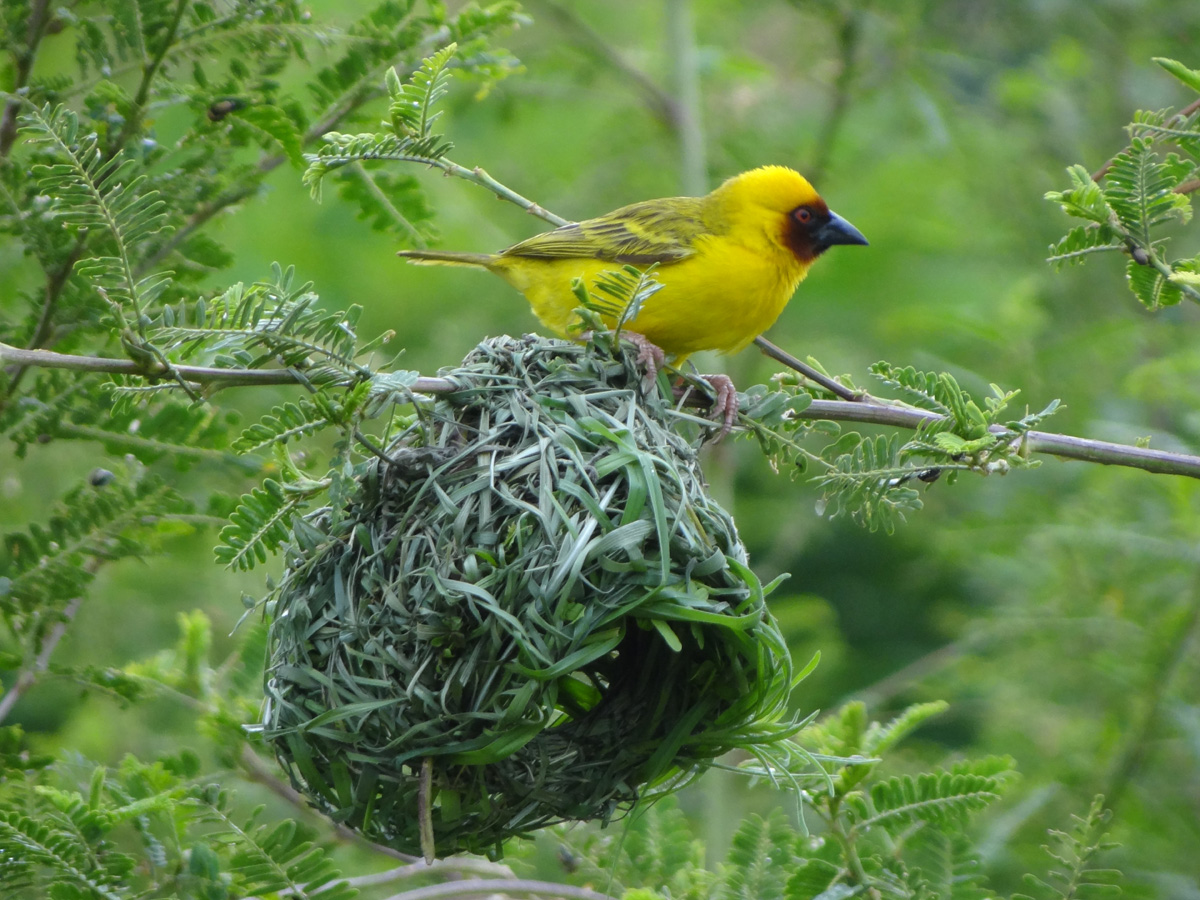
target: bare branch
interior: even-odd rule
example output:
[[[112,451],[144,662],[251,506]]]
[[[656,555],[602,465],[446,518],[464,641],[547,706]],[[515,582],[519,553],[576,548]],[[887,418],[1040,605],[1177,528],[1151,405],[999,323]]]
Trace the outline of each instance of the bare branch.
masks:
[[[1046,454],[1068,459],[1136,468],[1156,474],[1169,474],[1200,478],[1200,457],[1109,442],[1036,431],[1020,434],[1008,431],[1000,426],[991,426],[993,434],[1021,441],[1026,452]],[[816,399],[796,416],[806,420],[826,419],[915,429],[923,423],[941,418],[938,414],[909,406],[887,404],[863,394],[863,399],[855,401]],[[93,372],[102,372],[161,379],[166,374],[129,360],[75,356],[40,350],[24,350],[0,343],[0,362]],[[172,365],[172,371],[189,383],[220,387],[275,384],[312,385],[312,380],[299,371],[290,369],[242,370],[194,366]],[[435,394],[461,390],[463,385],[450,378],[422,376],[410,387],[414,393]]]

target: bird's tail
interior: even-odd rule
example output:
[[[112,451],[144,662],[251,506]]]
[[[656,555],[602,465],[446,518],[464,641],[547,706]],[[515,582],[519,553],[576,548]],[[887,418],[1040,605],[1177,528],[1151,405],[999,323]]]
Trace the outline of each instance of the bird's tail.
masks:
[[[494,256],[490,254],[482,254],[446,251],[424,250],[401,250],[397,255],[406,259],[411,263],[422,265],[442,265],[487,268],[494,260]]]

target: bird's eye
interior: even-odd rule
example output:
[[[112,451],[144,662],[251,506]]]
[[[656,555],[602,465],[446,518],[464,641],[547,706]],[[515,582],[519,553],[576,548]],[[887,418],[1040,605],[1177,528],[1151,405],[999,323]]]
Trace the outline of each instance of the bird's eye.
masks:
[[[800,207],[794,212],[794,216],[797,221],[802,224],[807,224],[812,220],[813,216],[812,211],[806,207]]]

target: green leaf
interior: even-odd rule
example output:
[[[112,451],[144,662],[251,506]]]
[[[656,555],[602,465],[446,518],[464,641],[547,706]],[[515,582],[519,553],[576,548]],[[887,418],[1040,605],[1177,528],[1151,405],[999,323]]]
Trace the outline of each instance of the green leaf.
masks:
[[[796,868],[787,881],[784,893],[785,900],[816,900],[822,898],[833,900],[829,893],[833,881],[839,874],[839,868],[831,863],[820,859],[810,859]],[[849,885],[836,885],[846,891],[842,896],[849,896],[855,892]]]
[[[774,808],[766,818],[753,814],[745,818],[733,836],[731,848],[722,872],[723,895],[741,900],[783,900],[794,862],[794,846],[797,836],[780,809]]]
[[[255,135],[256,142],[266,150],[271,151],[281,149],[295,169],[304,170],[305,162],[300,131],[292,120],[279,106],[256,104],[235,109],[230,114],[230,118],[240,121]]]
[[[1178,304],[1183,296],[1181,289],[1156,268],[1148,265],[1141,265],[1131,259],[1126,267],[1128,286],[1143,305],[1153,310]]]
[[[230,518],[230,523],[221,530],[219,537],[220,543],[215,550],[215,559],[230,569],[248,570],[265,561],[270,553],[276,552],[290,537],[292,520],[307,504],[308,494],[301,492],[289,492],[275,479],[266,479],[261,486],[244,495]]]
[[[936,825],[947,823],[961,824],[971,812],[984,808],[1000,797],[1000,782],[994,778],[969,774],[940,771],[915,776],[898,776],[873,785],[870,792],[870,807],[861,798],[851,797],[847,800],[855,809],[858,820],[853,827],[860,834],[878,825],[894,835],[916,822],[924,822]]]
[[[1126,245],[1108,224],[1077,226],[1055,244],[1050,245],[1047,261],[1059,267],[1068,264],[1078,264],[1084,262],[1089,255],[1100,252],[1123,251]]]
[[[884,755],[926,721],[946,711],[949,705],[944,700],[910,705],[887,724],[872,723],[868,728],[860,750],[867,756],[880,756]]]
[[[387,74],[387,87],[391,100],[389,114],[392,131],[398,137],[428,138],[442,112],[433,112],[434,107],[448,92],[450,73],[447,67],[457,51],[457,43],[451,43],[424,60],[406,83],[401,83],[393,68]]]
[[[1192,69],[1173,59],[1154,56],[1153,61],[1175,77],[1184,84],[1200,93],[1200,71]]]

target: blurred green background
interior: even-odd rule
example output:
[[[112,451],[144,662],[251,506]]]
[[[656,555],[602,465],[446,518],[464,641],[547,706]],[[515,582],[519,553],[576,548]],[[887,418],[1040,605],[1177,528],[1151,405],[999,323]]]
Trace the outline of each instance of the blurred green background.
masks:
[[[1165,0],[907,0],[866,2],[696,0],[692,4],[707,189],[751,166],[780,162],[807,173],[830,204],[869,236],[871,247],[838,250],[823,257],[768,337],[871,390],[865,368],[877,359],[952,372],[964,386],[1018,388],[1032,410],[1060,397],[1067,407],[1048,426],[1066,433],[1200,453],[1200,317],[1192,306],[1145,313],[1126,288],[1122,261],[1105,257],[1055,273],[1043,259],[1069,223],[1041,194],[1065,184],[1068,163],[1095,169],[1122,146],[1133,110],[1185,105],[1193,99],[1150,60],[1163,55],[1200,67],[1200,4]],[[1200,642],[1197,632],[1200,493],[1194,481],[1054,460],[1031,472],[931,486],[924,510],[891,536],[818,515],[813,487],[770,470],[751,444],[728,440],[710,452],[706,470],[735,515],[760,577],[793,574],[772,602],[801,661],[819,649],[823,662],[795,699],[807,711],[862,697],[878,719],[915,700],[947,699],[952,707],[907,745],[913,766],[969,755],[1012,754],[1025,777],[982,826],[985,863],[999,889],[1014,889],[1019,872],[1044,868],[1038,845],[1102,791],[1116,810],[1114,863],[1127,871],[1132,895],[1200,897]],[[442,124],[462,165],[480,165],[505,184],[567,218],[584,218],[642,198],[679,194],[688,188],[679,139],[614,53],[678,103],[677,49],[668,24],[673,0],[526,0],[530,22],[506,42],[526,68],[477,98],[471,84],[456,85]],[[482,336],[538,328],[523,299],[497,279],[473,271],[408,267],[395,257],[396,239],[373,231],[331,189],[315,204],[293,168],[279,167],[265,192],[219,220],[214,235],[236,251],[236,263],[210,286],[266,277],[272,261],[294,266],[332,308],[365,305],[362,334],[395,328],[403,366],[430,374],[461,359]],[[168,556],[106,567],[59,654],[77,661],[119,666],[173,643],[181,611],[205,609],[221,642],[242,612],[239,592],[262,593],[262,576],[226,573],[211,563],[212,532],[173,543]],[[186,716],[163,703],[129,712],[53,679],[27,694],[14,716],[42,745],[114,762],[128,749],[147,754],[196,740]],[[419,172],[437,212],[442,246],[491,251],[544,229],[543,224],[470,184]],[[0,462],[0,500],[5,531],[45,517],[45,503],[106,459],[102,449],[63,444]],[[713,772],[683,798],[719,857],[740,812],[788,802],[767,790],[747,792],[733,776]],[[702,371],[727,370],[741,387],[770,377],[777,367],[751,348],[734,358],[698,357]],[[368,4],[327,0],[309,4],[319,21],[348,24]],[[247,414],[292,396],[280,388],[242,399]],[[1195,252],[1195,228],[1179,227],[1174,250]],[[198,485],[217,471],[201,464],[186,476]]]

